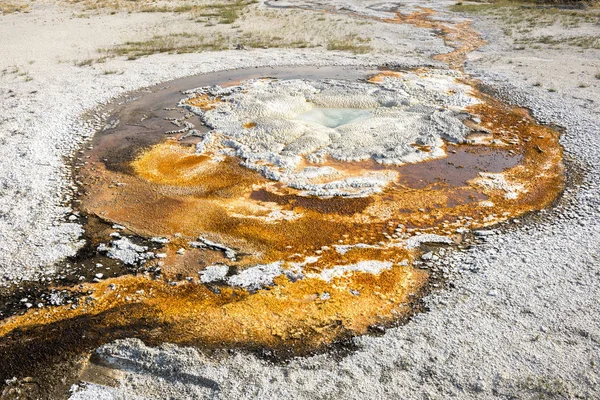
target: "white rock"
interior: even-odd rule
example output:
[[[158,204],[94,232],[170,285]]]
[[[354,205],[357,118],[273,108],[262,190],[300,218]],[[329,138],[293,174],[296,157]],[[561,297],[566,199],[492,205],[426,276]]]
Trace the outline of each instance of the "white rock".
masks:
[[[224,281],[229,270],[229,267],[226,265],[219,264],[215,265],[207,266],[204,270],[200,271],[200,278],[203,283],[209,283],[217,281]]]

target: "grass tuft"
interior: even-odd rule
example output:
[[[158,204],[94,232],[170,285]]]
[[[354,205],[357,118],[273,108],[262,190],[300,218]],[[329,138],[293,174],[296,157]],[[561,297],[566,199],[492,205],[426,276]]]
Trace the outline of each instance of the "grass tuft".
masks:
[[[0,14],[5,15],[20,12],[28,12],[29,10],[29,5],[25,4],[16,4],[4,1],[0,1]]]
[[[364,54],[369,52],[373,50],[371,46],[367,44],[371,39],[362,38],[356,35],[350,35],[343,39],[339,40],[330,40],[327,46],[327,50],[336,51],[346,51],[351,52],[355,54]]]
[[[125,56],[129,60],[134,60],[141,57],[153,54],[164,53],[188,53],[208,51],[216,51],[234,48],[304,48],[314,46],[303,40],[296,40],[289,42],[282,38],[277,36],[263,37],[258,38],[249,33],[240,38],[236,38],[234,43],[232,38],[226,37],[220,34],[212,36],[206,36],[198,34],[183,33],[160,36],[155,36],[149,40],[141,41],[132,41],[107,49],[101,49],[100,52],[104,53],[107,57],[114,56]]]

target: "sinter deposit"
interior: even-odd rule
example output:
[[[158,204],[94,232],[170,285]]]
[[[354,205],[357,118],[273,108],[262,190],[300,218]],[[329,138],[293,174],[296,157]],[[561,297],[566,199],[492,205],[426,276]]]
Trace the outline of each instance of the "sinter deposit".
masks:
[[[333,80],[310,81],[297,79],[284,81],[269,79],[250,80],[239,85],[227,87],[216,86],[200,88],[190,92],[191,98],[183,104],[197,114],[212,129],[197,146],[198,154],[210,151],[237,156],[244,160],[244,165],[259,171],[266,177],[302,191],[301,195],[334,196],[363,196],[380,191],[391,181],[397,179],[397,174],[387,171],[354,172],[325,165],[327,160],[348,161],[374,160],[385,165],[397,165],[425,161],[446,156],[444,142],[463,143],[469,130],[463,122],[468,116],[464,108],[480,102],[470,95],[470,86],[457,82],[458,74],[450,72],[415,73],[407,72],[390,79],[381,79],[377,82],[356,82]]]

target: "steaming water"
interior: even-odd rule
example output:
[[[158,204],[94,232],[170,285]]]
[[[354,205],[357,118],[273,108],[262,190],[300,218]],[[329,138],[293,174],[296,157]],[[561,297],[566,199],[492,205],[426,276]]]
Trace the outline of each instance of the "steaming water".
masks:
[[[295,119],[312,122],[329,128],[334,128],[368,118],[371,114],[368,110],[345,108],[316,108],[299,115]]]

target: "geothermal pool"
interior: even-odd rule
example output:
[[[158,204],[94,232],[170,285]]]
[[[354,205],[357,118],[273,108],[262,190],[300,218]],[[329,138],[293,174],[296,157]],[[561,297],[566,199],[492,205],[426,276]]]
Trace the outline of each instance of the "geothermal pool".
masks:
[[[329,128],[335,128],[362,120],[368,118],[371,114],[369,110],[354,109],[348,108],[315,108],[296,116],[296,119],[311,122]]]
[[[291,68],[238,71],[188,78],[142,92],[108,105],[109,121],[74,163],[80,192],[76,204],[86,225],[87,250],[66,267],[64,300],[40,312],[32,310],[4,321],[0,327],[4,340],[33,343],[46,355],[63,350],[63,334],[85,336],[71,351],[84,351],[120,337],[138,337],[150,343],[171,342],[214,348],[268,349],[282,356],[310,353],[356,335],[404,321],[415,311],[437,277],[423,266],[464,244],[472,232],[551,205],[563,186],[562,152],[556,131],[537,123],[525,110],[513,107],[479,91],[477,84],[458,72],[429,69],[385,71],[338,68]],[[11,336],[15,329],[36,341],[25,341]],[[19,344],[7,359],[17,363]]]

